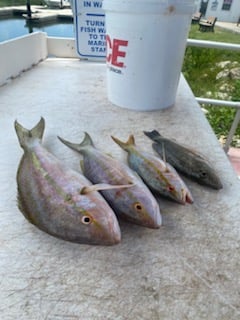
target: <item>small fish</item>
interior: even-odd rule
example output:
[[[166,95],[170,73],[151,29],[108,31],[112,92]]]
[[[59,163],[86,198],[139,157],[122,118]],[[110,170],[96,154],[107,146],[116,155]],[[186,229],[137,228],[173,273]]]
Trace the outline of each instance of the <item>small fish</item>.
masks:
[[[147,136],[154,141],[153,145],[153,149],[163,158],[163,150],[162,145],[164,145],[165,156],[167,161],[178,171],[193,179],[200,184],[208,186],[218,190],[222,188],[223,186],[217,174],[214,169],[208,161],[200,154],[195,151],[188,148],[172,140],[166,138],[161,135],[155,129],[151,132],[144,132],[146,136]]]
[[[42,117],[38,124],[31,130],[27,130],[15,120],[15,128],[20,144],[24,151],[17,173],[18,199],[18,206],[27,220],[43,231],[53,236],[69,241],[85,244],[108,245],[113,245],[119,243],[121,239],[121,234],[118,222],[114,213],[103,197],[96,191],[97,187],[92,185],[83,175],[68,168],[42,146],[42,139],[45,126],[45,122]]]
[[[179,203],[184,204],[187,202],[189,203],[193,203],[193,198],[190,192],[187,187],[174,168],[169,164],[163,161],[159,158],[149,153],[141,151],[140,149],[136,147],[135,142],[134,136],[130,134],[128,141],[125,143],[116,138],[112,136],[112,139],[124,150],[128,153],[128,162],[130,167],[137,172],[144,182],[148,185],[151,190],[169,198]]]
[[[85,133],[84,140],[79,144],[75,144],[67,141],[59,137],[60,141],[72,149],[82,154],[83,156],[81,163],[82,170],[85,176],[93,183],[104,183],[116,185],[125,185],[132,184],[132,187],[125,189],[118,189],[106,190],[101,192],[110,205],[118,216],[130,222],[143,226],[151,228],[159,228],[161,224],[161,216],[159,207],[156,200],[150,191],[143,182],[128,166],[107,154],[101,151],[95,147],[89,134]]]

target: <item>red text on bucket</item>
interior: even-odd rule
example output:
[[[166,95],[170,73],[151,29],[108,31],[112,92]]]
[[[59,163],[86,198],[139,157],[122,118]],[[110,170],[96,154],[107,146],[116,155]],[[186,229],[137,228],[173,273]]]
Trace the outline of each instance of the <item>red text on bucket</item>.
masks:
[[[128,46],[128,42],[127,40],[113,39],[112,41],[109,35],[106,35],[107,52],[107,56],[106,58],[107,62],[116,67],[120,67],[120,68],[124,67],[124,62],[119,60],[121,60],[121,58],[123,58],[126,56],[126,52],[121,48],[119,47],[126,47]]]

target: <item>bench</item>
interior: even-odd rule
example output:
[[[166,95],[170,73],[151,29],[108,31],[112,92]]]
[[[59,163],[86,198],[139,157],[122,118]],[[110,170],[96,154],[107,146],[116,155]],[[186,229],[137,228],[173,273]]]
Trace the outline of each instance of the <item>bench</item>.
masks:
[[[202,13],[201,12],[197,12],[193,14],[192,19],[192,24],[195,24],[199,22],[202,16]]]
[[[199,22],[199,30],[204,32],[206,31],[210,31],[214,32],[214,26],[217,20],[217,17],[210,17],[206,20],[201,19]]]

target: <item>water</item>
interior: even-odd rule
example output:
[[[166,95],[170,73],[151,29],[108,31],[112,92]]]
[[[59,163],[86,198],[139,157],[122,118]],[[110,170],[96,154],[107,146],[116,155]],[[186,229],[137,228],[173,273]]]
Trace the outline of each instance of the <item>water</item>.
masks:
[[[10,18],[8,19],[0,19],[0,42],[15,38],[21,36],[34,32],[41,31],[45,32],[49,35],[47,36],[73,38],[75,37],[74,30],[74,26],[73,22],[69,21],[56,21],[50,24],[33,24],[28,22],[23,18]]]

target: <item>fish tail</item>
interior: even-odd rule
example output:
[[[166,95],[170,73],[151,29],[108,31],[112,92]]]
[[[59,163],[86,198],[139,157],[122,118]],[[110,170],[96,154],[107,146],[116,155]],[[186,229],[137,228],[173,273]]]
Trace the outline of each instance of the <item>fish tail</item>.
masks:
[[[40,120],[37,124],[37,125],[30,130],[26,129],[15,120],[15,124],[14,122],[16,132],[18,137],[19,142],[22,148],[24,149],[28,147],[32,144],[37,140],[42,141],[42,139],[45,127],[45,121],[43,117],[42,116]]]
[[[72,143],[58,136],[58,139],[64,144],[73,150],[78,152],[81,153],[84,149],[85,147],[91,145],[89,146],[94,146],[93,142],[90,136],[86,131],[85,134],[84,138],[82,142],[78,144],[74,143]]]
[[[150,132],[146,131],[144,131],[144,134],[152,140],[154,141],[158,139],[160,137],[162,137],[160,133],[156,130],[154,130]]]
[[[111,136],[111,137],[114,141],[115,142],[124,150],[127,151],[133,146],[135,146],[135,140],[133,135],[130,135],[127,141],[127,142],[120,141],[118,138]]]

